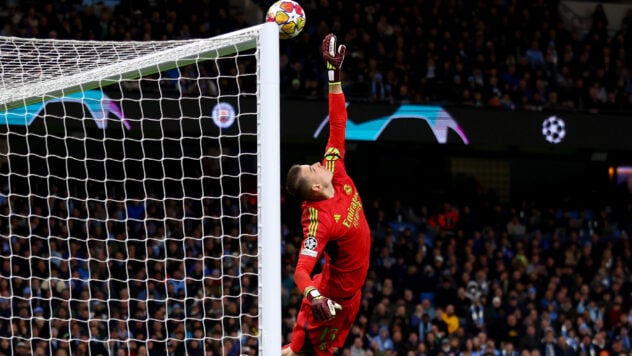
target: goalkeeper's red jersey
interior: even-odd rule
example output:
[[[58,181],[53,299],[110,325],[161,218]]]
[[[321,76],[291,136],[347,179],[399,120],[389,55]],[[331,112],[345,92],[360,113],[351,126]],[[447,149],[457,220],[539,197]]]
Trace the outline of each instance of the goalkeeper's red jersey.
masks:
[[[329,125],[330,129],[329,138],[322,164],[333,172],[333,185],[336,192],[332,198],[316,202],[305,201],[302,205],[303,244],[300,249],[296,272],[306,272],[309,276],[324,252],[325,262],[321,275],[313,281],[314,285],[322,294],[334,300],[349,298],[362,289],[369,266],[371,236],[360,196],[352,179],[348,176],[344,162],[345,154],[345,134],[347,115],[344,94],[329,94]],[[301,291],[313,282],[304,278],[297,278],[296,283]]]

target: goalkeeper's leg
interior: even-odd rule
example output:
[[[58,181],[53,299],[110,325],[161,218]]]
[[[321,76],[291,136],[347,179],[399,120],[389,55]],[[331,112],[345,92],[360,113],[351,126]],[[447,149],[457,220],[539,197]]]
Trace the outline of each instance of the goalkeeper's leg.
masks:
[[[335,318],[322,322],[315,322],[312,313],[311,304],[304,299],[298,314],[296,323],[293,328],[290,343],[282,348],[282,356],[288,356],[303,355],[302,353],[319,356],[330,356],[334,354],[335,350],[343,346],[346,338],[352,326],[360,307],[361,299],[361,293],[359,290],[352,299],[341,301],[342,309],[337,313]],[[290,347],[291,345],[297,352],[293,351]]]

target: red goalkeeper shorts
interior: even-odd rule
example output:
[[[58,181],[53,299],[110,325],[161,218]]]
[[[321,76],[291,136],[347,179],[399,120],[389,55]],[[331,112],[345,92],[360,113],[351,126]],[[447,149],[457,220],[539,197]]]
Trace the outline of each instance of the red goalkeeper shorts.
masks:
[[[310,304],[305,297],[302,302],[300,310],[297,316],[297,321],[293,329],[290,344],[285,346],[284,348],[288,346],[296,353],[301,353],[317,355],[333,355],[335,348],[342,347],[354,322],[360,307],[361,299],[361,291],[357,291],[356,295],[347,300],[333,300],[340,304],[344,309],[337,311],[336,317],[331,320],[320,322],[314,321]]]

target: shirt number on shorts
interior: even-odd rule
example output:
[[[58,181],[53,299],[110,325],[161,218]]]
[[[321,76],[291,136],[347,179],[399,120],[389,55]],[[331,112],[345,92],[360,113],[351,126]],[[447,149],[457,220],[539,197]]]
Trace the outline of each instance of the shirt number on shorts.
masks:
[[[327,349],[327,343],[332,342],[336,339],[337,334],[339,330],[338,328],[331,328],[325,327],[321,334],[319,347],[322,351],[323,350]]]

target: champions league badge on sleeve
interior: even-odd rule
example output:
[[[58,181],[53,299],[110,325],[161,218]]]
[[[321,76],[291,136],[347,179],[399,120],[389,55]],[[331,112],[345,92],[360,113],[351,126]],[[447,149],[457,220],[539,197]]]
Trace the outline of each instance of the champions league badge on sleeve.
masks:
[[[317,257],[318,254],[316,250],[318,244],[316,238],[312,236],[309,236],[304,240],[303,244],[303,248],[301,250],[301,254],[306,255],[312,257]]]
[[[220,128],[227,128],[233,125],[235,118],[235,111],[232,105],[228,104],[229,103],[220,102],[213,107],[212,113],[212,117],[214,124]]]

